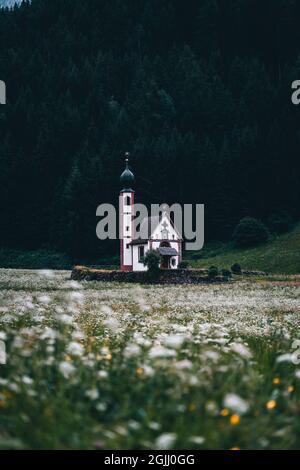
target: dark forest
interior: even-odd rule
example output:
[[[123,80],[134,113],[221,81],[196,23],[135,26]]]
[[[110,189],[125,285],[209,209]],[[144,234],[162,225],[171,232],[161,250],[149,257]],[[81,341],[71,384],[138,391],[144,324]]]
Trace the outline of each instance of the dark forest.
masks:
[[[33,0],[11,10],[0,11],[0,78],[7,84],[7,104],[0,107],[0,247],[26,250],[49,248],[76,257],[94,258],[115,248],[114,244],[100,242],[96,237],[96,207],[103,202],[117,203],[120,175],[124,166],[123,152],[130,151],[132,167],[136,176],[136,200],[147,204],[160,202],[205,203],[206,240],[228,240],[237,222],[244,216],[252,216],[265,221],[277,212],[285,212],[295,220],[299,218],[300,196],[299,186],[300,108],[291,103],[291,83],[300,78],[300,1],[291,0]]]

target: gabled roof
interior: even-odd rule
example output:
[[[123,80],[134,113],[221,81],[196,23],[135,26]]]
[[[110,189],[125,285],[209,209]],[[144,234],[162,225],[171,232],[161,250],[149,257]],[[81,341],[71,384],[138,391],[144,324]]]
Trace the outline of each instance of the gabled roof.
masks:
[[[160,255],[165,256],[177,256],[179,255],[178,251],[174,248],[168,247],[159,247],[158,250],[160,254]]]
[[[143,220],[141,224],[140,230],[140,234],[144,237],[151,237],[152,234],[160,223],[160,219],[159,216],[151,216],[153,217],[148,217]]]
[[[133,246],[134,245],[144,245],[148,243],[148,240],[146,239],[137,238],[139,239],[135,239],[130,242],[129,245]]]

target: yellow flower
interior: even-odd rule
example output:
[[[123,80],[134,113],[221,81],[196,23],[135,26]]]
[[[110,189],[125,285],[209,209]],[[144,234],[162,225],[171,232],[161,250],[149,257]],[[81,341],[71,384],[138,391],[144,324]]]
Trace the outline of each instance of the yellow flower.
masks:
[[[93,345],[96,339],[95,337],[90,337],[89,336],[88,341],[86,345],[86,348],[87,352],[91,353],[93,348]]]
[[[4,390],[2,393],[2,397],[0,399],[0,409],[6,408],[8,405],[7,401],[11,399],[13,397],[13,393],[12,392],[8,390]]]
[[[191,412],[194,412],[196,409],[196,405],[195,404],[191,404],[188,406],[188,410]]]
[[[230,418],[230,424],[233,426],[235,426],[239,424],[241,420],[240,416],[238,415],[232,415]]]
[[[4,395],[5,399],[9,400],[10,399],[13,397],[13,393],[12,392],[8,390],[4,390],[3,393],[3,397]]]
[[[277,404],[276,400],[271,400],[266,403],[266,408],[269,410],[271,410],[276,408]]]
[[[223,417],[227,417],[229,414],[229,410],[226,408],[225,408],[221,410],[220,415]]]
[[[273,384],[275,385],[279,385],[281,382],[280,378],[279,377],[275,377],[273,380]]]
[[[139,376],[143,375],[144,371],[145,370],[141,367],[140,367],[136,369],[136,374]]]
[[[288,392],[291,393],[293,393],[295,389],[295,387],[293,386],[289,386],[288,388]]]
[[[105,359],[109,361],[112,360],[112,356],[110,353],[106,355]]]
[[[48,408],[45,408],[44,412],[45,416],[50,417],[54,416],[53,415],[53,412],[51,408],[47,407]]]
[[[228,450],[234,451],[238,451],[242,450],[238,447],[233,447]]]

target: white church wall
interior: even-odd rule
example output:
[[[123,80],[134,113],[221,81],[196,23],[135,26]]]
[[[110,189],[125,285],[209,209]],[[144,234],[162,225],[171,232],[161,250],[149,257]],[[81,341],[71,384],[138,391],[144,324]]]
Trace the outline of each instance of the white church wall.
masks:
[[[132,259],[131,246],[129,245],[131,240],[125,239],[124,240],[123,258],[123,264],[126,266],[131,266],[132,264]]]
[[[132,194],[124,192],[120,196],[120,205],[122,225],[121,230],[122,228],[123,246],[123,266],[132,266],[132,247],[129,245],[132,240],[132,215],[133,211],[132,202],[133,202],[132,198]],[[130,198],[131,204],[127,205],[126,202],[127,198]]]
[[[179,243],[177,241],[167,240],[162,240],[164,241],[168,241],[170,245],[170,247],[176,249],[180,255],[179,250]],[[156,241],[154,240],[150,243],[152,243],[152,249],[154,250],[159,248],[162,242],[161,240]]]
[[[138,245],[134,245],[133,247],[132,245],[133,254],[132,252],[133,260],[133,271],[147,271],[147,267],[144,266],[142,262],[139,261],[139,247]],[[148,245],[143,245],[144,247],[144,254],[146,254],[149,249],[149,242]]]

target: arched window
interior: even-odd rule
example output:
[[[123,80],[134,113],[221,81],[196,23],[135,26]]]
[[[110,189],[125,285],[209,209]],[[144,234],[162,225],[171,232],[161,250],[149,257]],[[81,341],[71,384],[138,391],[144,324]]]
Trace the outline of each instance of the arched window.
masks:
[[[168,241],[164,241],[160,243],[160,247],[171,247],[170,243]]]
[[[130,206],[131,204],[131,200],[130,196],[126,196],[125,200],[125,204],[126,206]]]

